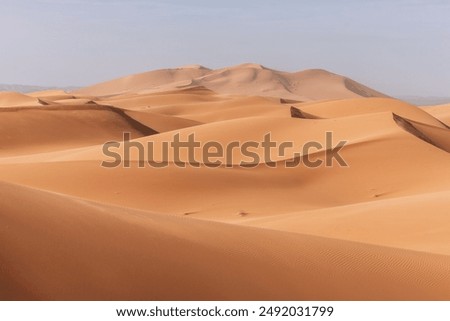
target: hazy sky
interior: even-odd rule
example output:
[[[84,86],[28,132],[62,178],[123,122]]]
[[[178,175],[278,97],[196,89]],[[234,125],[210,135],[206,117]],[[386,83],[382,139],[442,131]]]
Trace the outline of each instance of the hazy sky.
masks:
[[[311,68],[321,68],[345,75],[381,91],[394,95],[450,96],[450,0],[399,1],[329,0],[265,0],[234,1],[191,0],[187,1],[164,0],[0,0],[0,83],[46,85],[86,85],[137,72],[196,63],[215,68],[247,62],[256,62],[275,69],[294,71]]]

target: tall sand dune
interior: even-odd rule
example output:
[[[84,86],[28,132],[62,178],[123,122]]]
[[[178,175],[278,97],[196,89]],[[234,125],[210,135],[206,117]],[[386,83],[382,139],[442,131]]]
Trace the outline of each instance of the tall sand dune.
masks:
[[[369,88],[350,79],[321,69],[313,69],[292,73],[279,71],[267,68],[261,65],[248,63],[240,65],[213,70],[208,69],[201,66],[190,66],[173,69],[164,69],[125,77],[81,89],[74,92],[76,94],[82,94],[104,96],[147,90],[147,92],[168,91],[178,88],[186,88],[200,86],[208,88],[218,93],[224,94],[279,97],[285,99],[303,100],[339,99],[361,97],[386,97],[386,95]]]
[[[205,75],[210,70],[200,66],[188,66],[172,69],[164,69],[137,74],[98,84],[85,88],[74,91],[75,94],[85,94],[97,96],[111,95],[124,93],[132,91],[133,92],[145,89],[156,87],[167,84],[181,82]]]

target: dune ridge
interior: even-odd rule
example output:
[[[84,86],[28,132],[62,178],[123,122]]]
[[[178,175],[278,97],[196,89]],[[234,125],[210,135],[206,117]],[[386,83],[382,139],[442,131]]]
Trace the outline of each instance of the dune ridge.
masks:
[[[212,70],[199,66],[187,66],[174,69],[164,69],[128,76],[77,90],[73,94],[84,94],[100,96],[114,95],[120,93],[142,93],[143,89],[149,92],[168,91],[180,88],[187,88],[201,86],[222,94],[279,97],[285,99],[305,100],[332,99],[359,97],[387,97],[387,96],[345,77],[320,69],[314,69],[291,73],[279,71],[267,68],[261,65],[248,63],[235,66]]]

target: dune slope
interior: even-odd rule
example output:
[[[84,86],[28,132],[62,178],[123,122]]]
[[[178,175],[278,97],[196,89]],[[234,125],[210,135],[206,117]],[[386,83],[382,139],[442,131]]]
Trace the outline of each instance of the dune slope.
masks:
[[[3,263],[0,278],[13,279],[16,283],[0,289],[0,297],[11,299],[56,299],[63,300],[96,299],[197,300],[256,299],[263,300],[280,299],[291,300],[314,299],[449,299],[450,295],[447,290],[450,285],[450,258],[442,256],[308,236],[254,229],[160,215],[88,202],[78,199],[2,183],[0,187],[6,198],[0,199],[0,241],[10,246],[0,248],[0,255]],[[329,266],[333,266],[333,273],[329,273]]]
[[[172,69],[163,69],[140,74],[132,75],[77,90],[75,94],[102,96],[116,95],[122,93],[137,93],[167,91],[179,88],[187,88],[201,86],[222,94],[227,94],[251,96],[266,96],[305,101],[324,99],[338,99],[360,97],[387,97],[387,96],[346,77],[319,69],[313,69],[292,73],[279,71],[267,68],[261,65],[248,63],[215,70],[211,70],[201,66],[189,66]]]

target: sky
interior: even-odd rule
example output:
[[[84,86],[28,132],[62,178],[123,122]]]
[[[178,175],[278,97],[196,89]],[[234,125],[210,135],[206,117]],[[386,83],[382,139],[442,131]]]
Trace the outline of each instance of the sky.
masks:
[[[287,71],[296,71],[313,68],[320,68],[344,75],[389,95],[450,96],[450,0],[427,0],[393,1],[381,0],[229,0],[225,1],[193,0],[0,0],[0,83],[49,86],[83,86],[138,72],[192,64],[200,64],[210,68],[218,68],[248,62],[258,63],[270,68]]]

